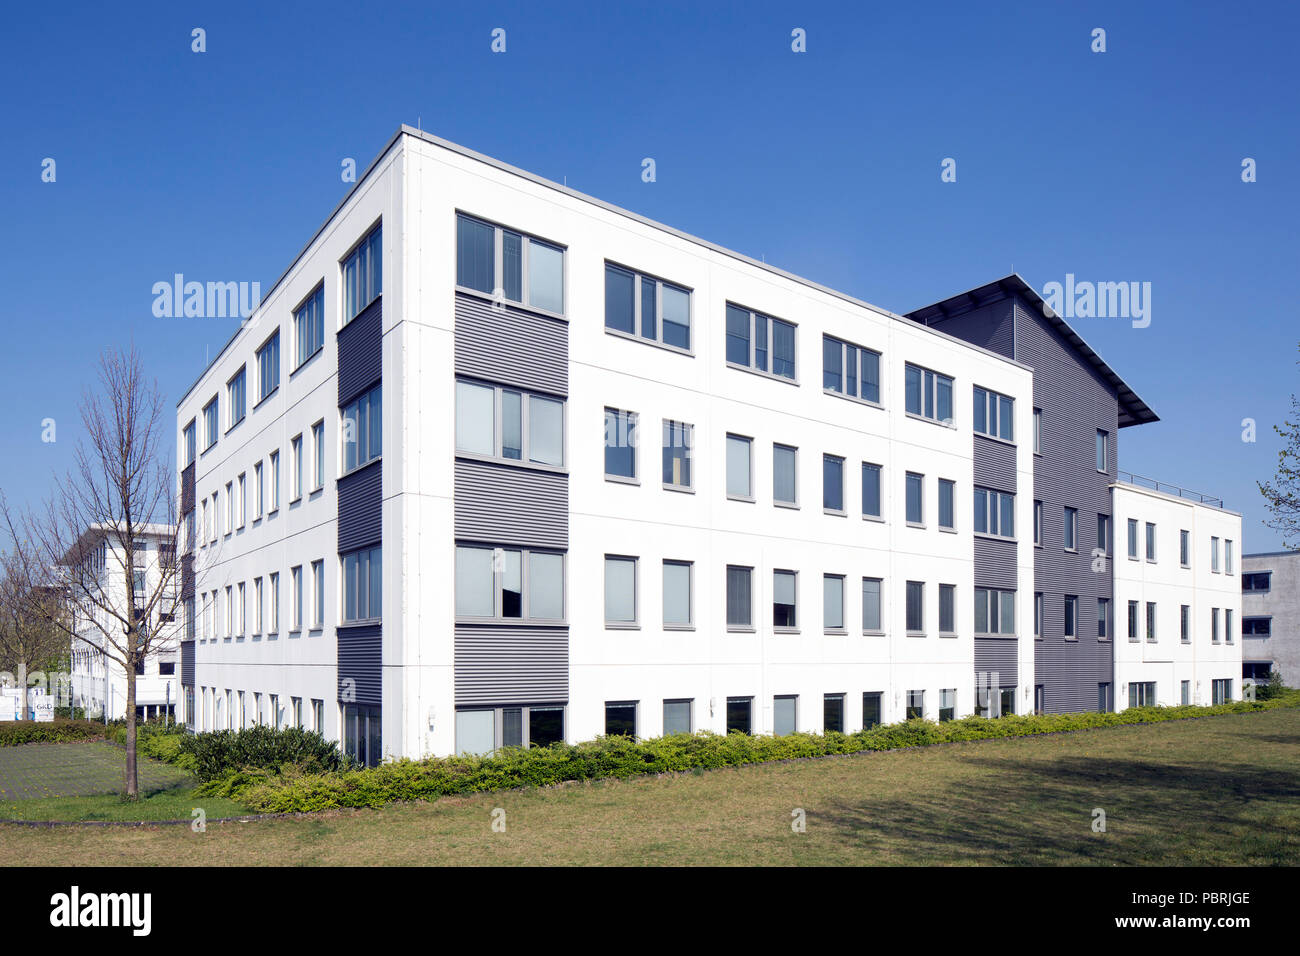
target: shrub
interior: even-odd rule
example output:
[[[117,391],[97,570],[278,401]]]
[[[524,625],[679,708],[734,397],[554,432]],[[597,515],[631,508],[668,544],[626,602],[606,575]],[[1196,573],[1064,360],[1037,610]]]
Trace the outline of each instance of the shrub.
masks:
[[[276,729],[266,726],[256,726],[238,731],[228,730],[201,733],[194,735],[183,734],[178,737],[177,752],[201,781],[211,781],[236,771],[251,769],[278,771],[284,765],[295,764],[310,772],[330,772],[344,769],[348,762],[335,745],[318,733],[295,728]]]
[[[31,743],[48,742],[67,742],[100,738],[105,735],[103,724],[91,721],[56,718],[53,722],[11,721],[0,722],[0,746],[14,746]]]

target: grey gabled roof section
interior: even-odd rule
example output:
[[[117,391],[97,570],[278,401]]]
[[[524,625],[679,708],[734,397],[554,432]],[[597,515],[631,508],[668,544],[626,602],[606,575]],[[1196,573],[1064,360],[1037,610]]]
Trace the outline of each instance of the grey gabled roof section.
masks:
[[[1066,341],[1117,393],[1119,405],[1119,427],[1125,427],[1159,421],[1158,417],[1091,347],[1079,336],[1077,332],[1048,306],[1039,293],[1016,272],[1002,278],[919,309],[906,313],[907,317],[924,324],[948,318],[1017,293],[1029,300]]]

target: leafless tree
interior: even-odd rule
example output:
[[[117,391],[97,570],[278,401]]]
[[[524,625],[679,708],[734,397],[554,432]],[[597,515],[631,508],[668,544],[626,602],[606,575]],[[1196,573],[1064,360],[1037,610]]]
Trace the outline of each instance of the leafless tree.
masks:
[[[0,555],[0,667],[17,671],[17,684],[21,694],[18,710],[18,720],[27,719],[26,694],[30,672],[66,655],[69,645],[68,630],[61,622],[67,612],[61,591],[43,586],[43,577],[26,564],[32,549],[13,548]],[[5,508],[1,498],[0,508]]]
[[[126,680],[126,796],[138,797],[137,759],[136,676],[146,660],[175,647],[178,635],[181,528],[177,515],[175,468],[168,441],[173,419],[155,380],[146,379],[141,357],[133,345],[122,351],[110,349],[103,352],[98,367],[99,390],[86,389],[79,407],[84,436],[78,444],[72,469],[56,482],[48,503],[15,520],[6,512],[11,538],[32,549],[28,565],[46,571],[45,587],[61,590],[71,613],[64,626],[73,627],[98,644],[103,655],[123,668]],[[151,566],[139,553],[139,541],[160,540],[159,560]]]

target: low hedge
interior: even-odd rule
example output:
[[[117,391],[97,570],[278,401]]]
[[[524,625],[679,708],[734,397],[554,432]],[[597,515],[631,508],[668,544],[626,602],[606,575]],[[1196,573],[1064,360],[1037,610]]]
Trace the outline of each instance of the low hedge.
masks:
[[[210,778],[198,792],[235,799],[261,812],[306,812],[345,807],[379,807],[393,802],[437,799],[441,796],[549,785],[564,782],[719,768],[788,759],[889,750],[951,742],[1021,736],[1300,706],[1300,693],[1292,692],[1268,702],[1237,702],[1207,707],[1167,707],[1131,708],[1123,712],[969,718],[941,723],[915,720],[850,733],[797,733],[779,737],[701,732],[639,741],[617,735],[575,745],[557,744],[544,748],[506,748],[489,757],[455,757],[393,761],[374,768],[327,771],[285,763],[277,772],[272,768],[240,768]]]
[[[194,772],[201,781],[211,781],[241,770],[277,771],[287,765],[295,765],[312,772],[333,772],[347,769],[350,761],[340,753],[337,745],[316,732],[290,727],[278,729],[262,725],[237,731],[225,730],[180,736],[178,744],[179,759],[171,760]]]
[[[104,736],[105,729],[102,723],[92,721],[57,718],[52,721],[38,722],[29,720],[0,722],[0,747],[21,745],[31,743],[56,742],[67,742],[100,738]]]

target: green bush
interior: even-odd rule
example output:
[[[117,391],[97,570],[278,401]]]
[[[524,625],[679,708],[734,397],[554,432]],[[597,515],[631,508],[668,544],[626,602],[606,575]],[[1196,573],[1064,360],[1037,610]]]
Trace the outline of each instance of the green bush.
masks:
[[[295,728],[274,729],[268,726],[256,726],[238,731],[226,730],[179,736],[176,751],[185,764],[202,781],[210,781],[234,772],[250,769],[278,771],[283,765],[294,764],[312,772],[331,772],[345,769],[349,763],[335,744],[318,733]]]
[[[379,807],[394,802],[436,799],[440,796],[551,785],[564,782],[721,768],[779,760],[926,746],[939,743],[1021,736],[1264,710],[1279,706],[1300,706],[1300,692],[1290,691],[1272,702],[1237,702],[1209,707],[1132,708],[1123,712],[968,718],[938,724],[920,719],[848,733],[821,734],[797,733],[779,737],[701,732],[637,741],[622,736],[604,737],[573,745],[558,743],[546,748],[504,748],[491,757],[464,756],[393,761],[374,768],[329,769],[286,760],[278,767],[228,764],[225,771],[209,772],[199,793],[236,799],[261,812],[308,812],[343,807]]]
[[[0,722],[0,746],[14,746],[31,743],[50,742],[66,742],[99,738],[105,735],[103,724],[91,721],[56,718],[53,722],[11,721]]]
[[[81,720],[87,719],[84,707],[56,707],[54,713],[55,718],[61,718]]]

